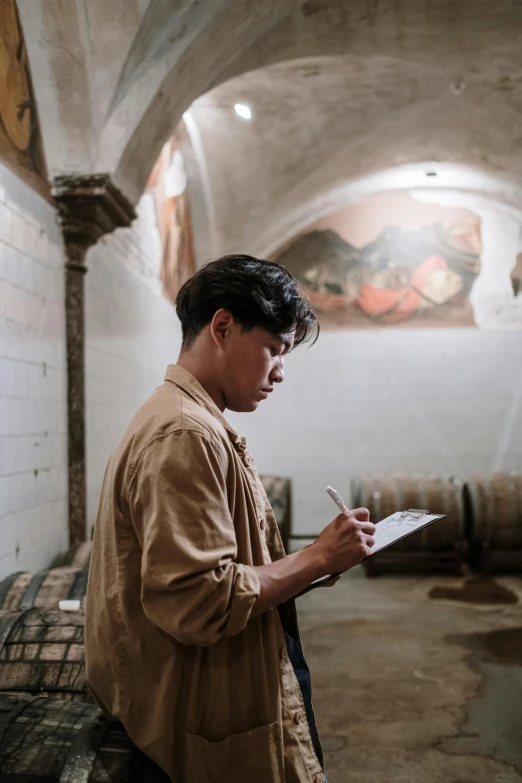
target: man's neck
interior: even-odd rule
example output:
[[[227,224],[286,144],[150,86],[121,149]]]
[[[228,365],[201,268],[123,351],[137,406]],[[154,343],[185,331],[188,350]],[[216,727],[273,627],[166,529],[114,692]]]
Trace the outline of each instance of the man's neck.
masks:
[[[184,369],[194,376],[214,402],[221,412],[223,413],[226,407],[221,389],[208,365],[208,362],[201,357],[195,355],[190,351],[183,351],[177,360],[176,364]]]

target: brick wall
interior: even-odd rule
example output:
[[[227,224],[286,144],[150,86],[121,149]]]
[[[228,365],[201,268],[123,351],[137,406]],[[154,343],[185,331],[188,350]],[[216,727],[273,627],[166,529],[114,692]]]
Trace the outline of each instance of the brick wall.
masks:
[[[0,578],[15,570],[34,570],[47,566],[53,555],[67,544],[66,398],[63,249],[53,207],[8,170],[0,165]]]
[[[286,359],[286,380],[254,414],[228,414],[231,421],[247,439],[260,471],[290,476],[294,482],[294,533],[317,534],[336,514],[336,508],[323,490],[330,483],[349,501],[351,478],[374,472],[401,471],[465,476],[475,472],[522,470],[522,340],[520,331],[481,331],[477,329],[322,333],[315,347],[302,346]]]
[[[104,470],[111,451],[138,407],[163,380],[167,363],[176,361],[181,341],[179,322],[172,304],[162,297],[159,279],[161,249],[151,196],[145,195],[137,206],[138,218],[130,229],[122,229],[103,239],[89,251],[87,262],[89,269],[86,279],[86,396],[88,521],[90,529],[95,520]]]

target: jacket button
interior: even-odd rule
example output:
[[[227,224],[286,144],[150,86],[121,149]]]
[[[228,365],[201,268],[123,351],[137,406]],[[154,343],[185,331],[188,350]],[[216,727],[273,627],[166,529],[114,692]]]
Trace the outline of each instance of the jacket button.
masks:
[[[260,527],[261,531],[264,531],[266,527],[266,522],[264,518],[263,517],[260,521]]]

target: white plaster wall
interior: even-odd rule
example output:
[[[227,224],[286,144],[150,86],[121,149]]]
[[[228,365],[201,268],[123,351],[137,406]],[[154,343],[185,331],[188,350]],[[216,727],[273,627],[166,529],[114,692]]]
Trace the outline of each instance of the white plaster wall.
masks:
[[[55,212],[51,205],[0,164],[0,579],[16,570],[35,570],[48,566],[53,556],[67,545],[67,474],[64,282],[63,250]]]
[[[386,330],[375,332],[324,332],[314,347],[302,346],[286,359],[286,381],[253,414],[227,414],[252,449],[259,471],[289,476],[293,479],[294,502],[293,507],[294,533],[315,535],[336,515],[336,509],[323,489],[331,483],[349,501],[351,478],[374,472],[401,471],[465,476],[475,472],[522,470],[522,337],[520,332],[489,332],[476,329],[442,330]]]
[[[88,253],[87,264],[89,271],[86,277],[86,403],[88,528],[92,527],[95,521],[105,466],[112,450],[137,409],[163,380],[167,364],[176,361],[181,343],[181,330],[173,305],[161,295],[159,276],[161,248],[151,195],[144,195],[138,205],[138,218],[130,229],[122,229],[103,239]]]

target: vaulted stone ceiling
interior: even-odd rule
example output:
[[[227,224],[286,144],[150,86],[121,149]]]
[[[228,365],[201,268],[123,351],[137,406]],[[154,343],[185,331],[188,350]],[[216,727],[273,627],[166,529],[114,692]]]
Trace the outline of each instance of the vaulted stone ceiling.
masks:
[[[423,186],[427,170],[439,176],[428,185],[444,184],[444,173],[450,163],[472,167],[487,174],[522,179],[522,57],[516,71],[513,63],[483,55],[466,68],[457,66],[449,56],[419,61],[406,56],[348,55],[293,60],[254,71],[226,82],[195,102],[187,119],[187,129],[199,132],[217,236],[214,253],[248,248],[266,255],[305,223],[347,203],[360,189],[357,182],[390,168],[420,163],[419,176],[404,185]],[[402,187],[401,177],[375,178],[374,189]],[[238,117],[232,108],[237,101],[250,105],[253,115],[249,122]],[[470,188],[470,177],[463,175],[457,187]]]
[[[434,160],[441,167],[455,165],[472,168],[466,186],[466,168],[454,168],[453,181],[462,174],[461,187],[475,188],[478,171],[491,177],[484,187],[516,202],[522,166],[522,4],[509,0],[292,0],[89,0],[18,0],[33,76],[50,174],[108,172],[131,200],[136,201],[162,145],[193,101],[183,132],[200,259],[218,252],[243,249],[266,253],[286,239],[296,227],[352,198],[355,185],[383,171],[422,164],[410,184],[419,185],[418,178]],[[252,105],[252,121],[241,121],[231,109],[237,100]]]

